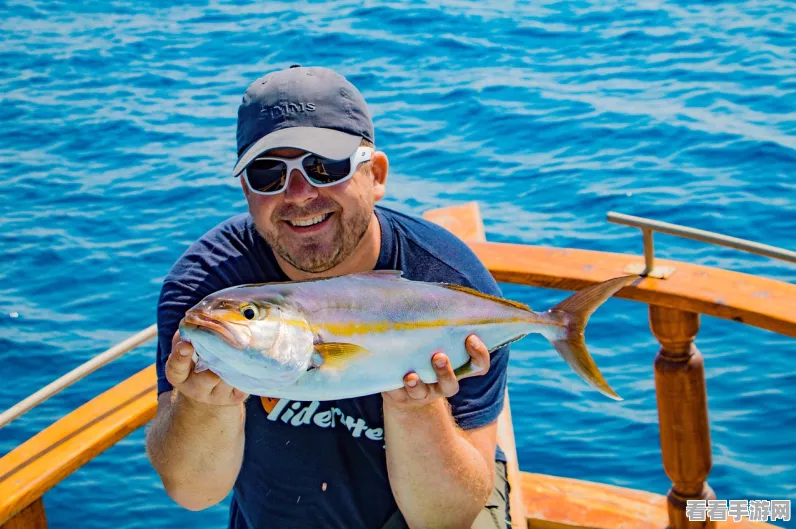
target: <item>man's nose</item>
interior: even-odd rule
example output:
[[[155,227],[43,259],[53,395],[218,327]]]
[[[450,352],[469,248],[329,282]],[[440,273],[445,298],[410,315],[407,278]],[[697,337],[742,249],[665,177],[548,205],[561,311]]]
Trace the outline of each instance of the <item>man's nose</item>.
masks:
[[[284,192],[286,201],[298,205],[302,205],[314,199],[318,196],[318,190],[308,182],[300,170],[294,169],[291,173],[288,185]]]

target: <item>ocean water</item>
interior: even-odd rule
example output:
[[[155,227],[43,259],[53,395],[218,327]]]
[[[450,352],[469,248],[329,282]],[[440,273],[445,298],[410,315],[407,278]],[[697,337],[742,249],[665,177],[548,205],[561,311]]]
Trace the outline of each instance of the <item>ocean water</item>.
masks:
[[[159,285],[172,263],[193,240],[225,217],[246,210],[240,187],[229,175],[235,160],[236,108],[247,85],[265,72],[296,63],[334,67],[362,89],[374,116],[377,146],[390,157],[387,205],[411,213],[477,199],[490,240],[633,253],[642,250],[639,231],[605,222],[608,210],[644,216],[794,249],[796,223],[796,8],[789,0],[705,2],[309,2],[66,2],[0,1],[0,223],[0,409],[6,409],[35,390],[154,321]],[[513,346],[509,383],[520,464],[524,470],[602,482],[665,494],[670,485],[661,463],[652,363],[658,347],[648,328],[646,306],[614,298],[590,320],[589,346],[606,376],[625,400],[616,404],[588,390],[541,337],[529,337]],[[796,499],[796,340],[733,322],[703,316],[697,344],[705,356],[713,458],[709,482],[721,499]],[[166,496],[144,453],[144,429],[140,429],[63,481],[44,497],[51,527],[224,527],[228,502],[198,513],[182,510]],[[154,361],[154,341],[107,366],[0,431],[1,455],[76,407]],[[660,235],[655,250],[661,256],[796,282],[796,266],[731,250]],[[551,306],[567,293],[505,284],[503,294],[541,309]]]

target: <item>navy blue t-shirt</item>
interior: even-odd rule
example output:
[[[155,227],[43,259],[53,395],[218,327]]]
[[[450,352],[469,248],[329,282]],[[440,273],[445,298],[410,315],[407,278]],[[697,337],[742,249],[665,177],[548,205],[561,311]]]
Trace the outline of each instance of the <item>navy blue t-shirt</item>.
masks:
[[[377,395],[328,402],[266,401],[252,395],[246,402],[245,444],[243,464],[235,485],[230,510],[230,529],[245,529],[325,527],[347,529],[380,527],[397,509],[388,480],[383,432],[382,397]],[[171,341],[185,312],[208,294],[233,285],[289,280],[277,263],[270,248],[255,229],[252,217],[247,213],[230,218],[209,231],[180,257],[164,281],[158,307],[158,350],[157,357],[158,393],[172,389],[164,374],[164,365],[171,348]],[[404,277],[414,280],[460,284],[500,297],[501,292],[489,272],[465,244],[449,232],[428,221],[378,206],[375,210],[383,233],[376,270],[402,270]],[[449,400],[454,418],[463,430],[483,426],[497,419],[504,402],[508,350],[506,346],[492,353],[488,374],[461,380],[459,392]],[[506,461],[499,447],[495,459]]]

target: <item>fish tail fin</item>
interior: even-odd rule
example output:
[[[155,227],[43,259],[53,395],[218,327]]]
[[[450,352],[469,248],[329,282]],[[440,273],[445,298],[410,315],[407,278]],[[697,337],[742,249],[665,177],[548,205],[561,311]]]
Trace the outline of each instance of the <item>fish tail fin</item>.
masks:
[[[623,400],[607,383],[587,349],[584,338],[584,330],[591,314],[601,305],[618,291],[632,282],[640,276],[624,276],[605,281],[581,290],[558,304],[548,312],[548,316],[559,326],[564,326],[564,332],[549,340],[560,355],[581,378],[590,385],[605,395],[615,400]]]

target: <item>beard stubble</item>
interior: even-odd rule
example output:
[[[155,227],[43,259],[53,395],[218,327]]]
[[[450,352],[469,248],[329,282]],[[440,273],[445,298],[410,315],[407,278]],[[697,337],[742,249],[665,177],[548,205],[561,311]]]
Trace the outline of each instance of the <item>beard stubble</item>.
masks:
[[[354,252],[367,231],[372,217],[373,205],[372,197],[361,197],[357,207],[349,210],[345,216],[343,210],[337,203],[325,197],[320,197],[308,207],[301,208],[291,205],[287,205],[275,211],[271,219],[271,229],[256,228],[277,255],[297,269],[309,273],[320,273],[331,269],[340,264]],[[282,218],[311,217],[330,210],[334,210],[334,218],[330,220],[339,224],[331,241],[326,238],[317,241],[310,237],[298,239],[276,227],[283,222]]]

